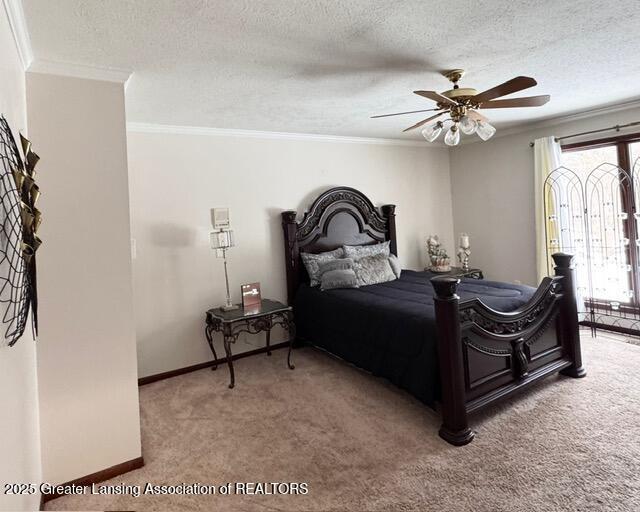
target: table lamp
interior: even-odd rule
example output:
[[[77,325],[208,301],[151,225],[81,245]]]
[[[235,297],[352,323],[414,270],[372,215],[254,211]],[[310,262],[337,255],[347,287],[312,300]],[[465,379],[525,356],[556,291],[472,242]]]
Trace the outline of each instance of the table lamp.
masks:
[[[213,212],[214,222],[213,221],[214,230],[210,234],[211,248],[221,252],[224,260],[224,265],[226,289],[226,300],[225,304],[219,307],[224,311],[238,310],[238,306],[233,304],[230,295],[229,283],[227,265],[226,250],[234,246],[233,230],[229,229],[228,216],[228,209],[219,209],[215,208]],[[225,216],[225,222],[216,222],[215,217]],[[220,227],[224,225],[227,227]]]

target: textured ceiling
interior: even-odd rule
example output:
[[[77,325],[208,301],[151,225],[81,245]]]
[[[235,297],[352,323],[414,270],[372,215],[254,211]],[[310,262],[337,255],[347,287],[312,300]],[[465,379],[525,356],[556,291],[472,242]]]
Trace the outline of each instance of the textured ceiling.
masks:
[[[640,40],[636,31],[640,21],[638,0],[440,1],[372,0],[22,0],[35,58],[135,71],[127,91],[128,121],[225,128],[374,137],[408,138],[419,137],[418,131],[402,135],[401,129],[421,119],[420,113],[399,118],[369,119],[372,114],[428,108],[433,103],[410,93],[415,89],[445,90],[449,87],[439,70],[461,67],[468,71],[460,85],[483,90],[518,75],[534,76],[540,85],[518,95],[551,94],[551,102],[543,107],[488,112],[498,128],[640,98]]]

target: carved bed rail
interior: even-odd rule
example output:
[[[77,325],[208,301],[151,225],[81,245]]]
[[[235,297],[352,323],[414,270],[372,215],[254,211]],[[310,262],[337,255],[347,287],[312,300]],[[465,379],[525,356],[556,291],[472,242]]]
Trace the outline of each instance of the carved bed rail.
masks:
[[[461,302],[456,293],[459,279],[448,277],[435,277],[431,281],[436,293],[435,303],[442,396],[441,404],[443,420],[439,435],[454,445],[465,445],[475,437],[468,424],[467,415],[548,375],[558,372],[574,377],[582,377],[587,374],[582,366],[575,289],[571,255],[558,253],[553,255],[556,277],[545,278],[530,301],[519,310],[507,313],[495,311],[476,299]]]

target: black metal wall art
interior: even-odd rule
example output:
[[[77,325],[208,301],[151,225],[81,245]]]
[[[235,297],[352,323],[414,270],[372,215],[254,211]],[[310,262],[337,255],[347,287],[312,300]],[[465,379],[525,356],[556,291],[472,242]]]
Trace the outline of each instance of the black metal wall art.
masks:
[[[5,329],[4,335],[5,341],[11,347],[22,337],[28,321],[30,309],[34,334],[37,335],[38,318],[37,313],[36,260],[35,254],[42,242],[36,234],[42,220],[41,213],[36,207],[40,192],[35,180],[35,167],[39,158],[31,149],[31,142],[21,135],[22,157],[5,117],[0,115],[0,201],[1,205],[0,248],[0,317]]]

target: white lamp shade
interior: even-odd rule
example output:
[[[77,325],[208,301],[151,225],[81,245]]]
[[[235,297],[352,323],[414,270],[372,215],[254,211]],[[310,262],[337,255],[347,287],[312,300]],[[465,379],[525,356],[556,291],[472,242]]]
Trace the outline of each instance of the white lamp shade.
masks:
[[[489,139],[496,133],[496,129],[488,123],[484,121],[478,121],[477,124],[476,133],[481,139],[485,141]]]
[[[457,125],[455,123],[449,130],[445,136],[444,141],[446,145],[453,146],[458,145],[460,141],[460,132]]]
[[[460,123],[460,129],[464,134],[469,135],[473,134],[476,130],[477,126],[476,121],[466,115],[461,118]]]
[[[214,208],[210,210],[211,214],[211,220],[212,226],[214,230],[221,230],[230,229],[229,208]]]
[[[226,249],[234,246],[233,230],[222,230],[218,231],[210,232],[210,240],[212,249]]]
[[[421,132],[423,136],[427,141],[431,142],[435,141],[442,131],[443,129],[443,123],[439,121],[434,123],[426,128]]]

